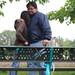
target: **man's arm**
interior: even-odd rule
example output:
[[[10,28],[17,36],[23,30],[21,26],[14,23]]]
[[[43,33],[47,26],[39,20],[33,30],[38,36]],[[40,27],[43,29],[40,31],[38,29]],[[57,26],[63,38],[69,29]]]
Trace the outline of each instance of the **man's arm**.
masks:
[[[51,40],[52,34],[51,28],[48,20],[47,16],[43,14],[42,16],[41,14],[40,20],[40,24],[41,22],[40,27],[42,30],[44,36],[44,40],[45,39]]]
[[[49,41],[50,39],[51,41],[52,33],[51,29],[47,16],[43,14],[42,16],[41,14],[40,21],[41,25],[40,23],[41,26],[40,26],[42,30],[44,38],[43,43],[44,46],[48,45]]]

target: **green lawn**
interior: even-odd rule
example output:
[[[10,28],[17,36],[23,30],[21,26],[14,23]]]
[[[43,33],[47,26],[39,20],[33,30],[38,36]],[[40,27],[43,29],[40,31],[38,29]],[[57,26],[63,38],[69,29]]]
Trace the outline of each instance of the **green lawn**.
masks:
[[[75,71],[63,71],[65,72],[59,71],[61,72],[54,72],[53,75],[75,75]],[[4,71],[2,71],[1,70],[0,75],[8,75],[8,72]],[[27,75],[27,72],[18,72],[18,74],[16,75]]]
[[[1,70],[0,75],[9,75],[9,72],[5,71],[2,71]],[[18,72],[17,75],[27,75],[27,72],[25,72],[21,71],[23,72]]]
[[[53,75],[75,75],[75,71],[62,71],[64,72],[61,71],[59,72],[54,72]]]
[[[0,71],[0,75],[7,75],[7,72],[5,71]]]

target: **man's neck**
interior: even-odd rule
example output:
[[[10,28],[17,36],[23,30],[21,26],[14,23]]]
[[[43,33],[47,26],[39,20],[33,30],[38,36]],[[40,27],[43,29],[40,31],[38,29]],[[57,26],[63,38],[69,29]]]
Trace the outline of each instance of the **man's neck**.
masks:
[[[38,12],[37,10],[34,14],[30,15],[30,17],[32,17]]]

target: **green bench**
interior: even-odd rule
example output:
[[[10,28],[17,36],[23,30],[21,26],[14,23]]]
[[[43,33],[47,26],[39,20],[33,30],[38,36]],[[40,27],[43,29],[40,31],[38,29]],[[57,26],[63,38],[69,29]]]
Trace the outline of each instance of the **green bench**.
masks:
[[[45,62],[45,66],[47,67],[43,68],[39,67],[35,68],[27,68],[29,67],[24,68],[18,67],[19,68],[9,67],[5,68],[1,67],[0,70],[1,70],[5,71],[3,70],[8,71],[42,71],[40,70],[45,71],[46,71],[46,75],[51,75],[51,68],[52,60],[53,52],[53,48],[49,47],[31,47],[17,46],[0,46],[0,62],[5,62],[3,61],[7,62],[5,61],[12,61],[10,62],[15,61],[19,62],[18,61],[20,62],[25,61],[27,62],[30,61],[34,62],[33,61],[41,62]]]
[[[55,64],[55,71],[75,71],[75,64],[74,66],[75,62],[75,47],[53,47],[53,61]]]
[[[6,61],[4,62],[9,61],[14,61],[14,60],[22,62],[20,61],[28,61],[26,62],[31,61],[45,62],[46,67],[44,68],[39,68],[41,67],[35,68],[22,68],[18,67],[20,68],[8,67],[6,68],[0,67],[0,71],[1,70],[5,71],[3,70],[10,71],[40,71],[41,70],[46,71],[46,75],[51,75],[52,67],[51,69],[52,62],[59,62],[60,65],[60,61],[61,62],[65,63],[64,62],[68,63],[69,62],[74,63],[75,61],[75,48],[67,47],[31,47],[17,46],[0,46],[0,62],[2,62]],[[56,67],[56,64],[55,66],[55,71],[75,71],[75,67]]]

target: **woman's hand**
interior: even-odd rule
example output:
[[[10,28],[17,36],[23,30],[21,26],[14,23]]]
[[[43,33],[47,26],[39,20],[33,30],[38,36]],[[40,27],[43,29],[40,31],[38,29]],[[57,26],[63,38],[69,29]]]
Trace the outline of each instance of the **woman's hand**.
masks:
[[[29,43],[27,41],[23,44],[28,45]]]

